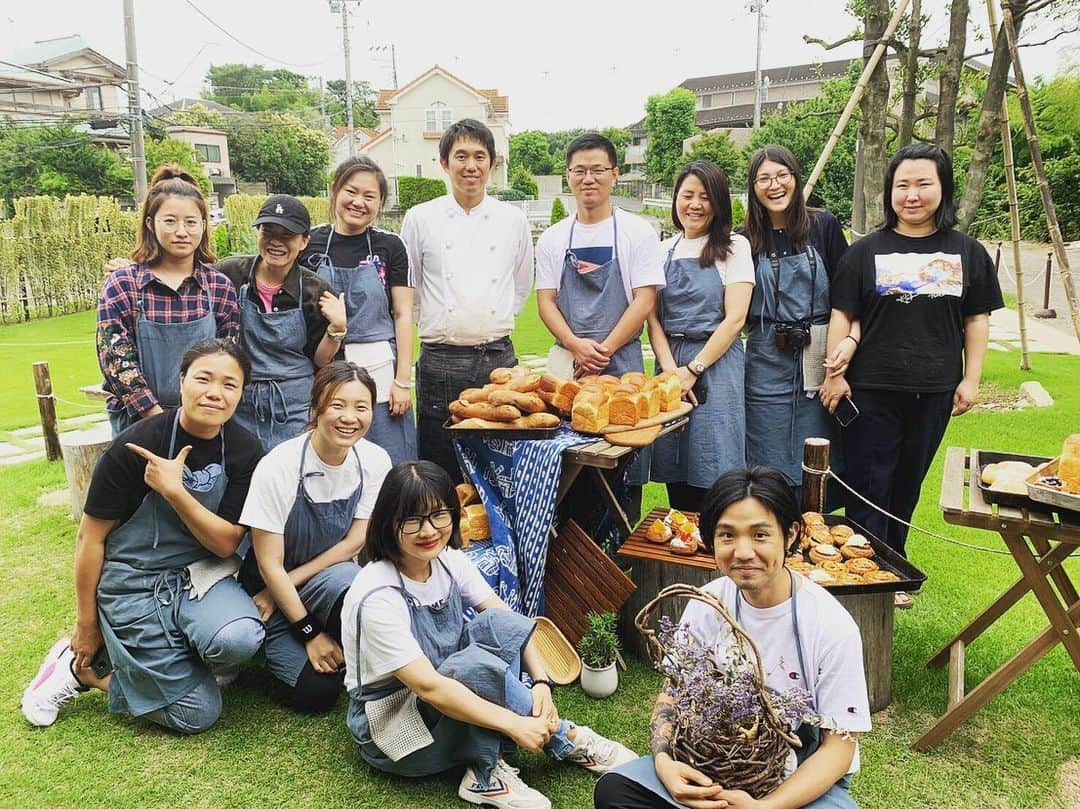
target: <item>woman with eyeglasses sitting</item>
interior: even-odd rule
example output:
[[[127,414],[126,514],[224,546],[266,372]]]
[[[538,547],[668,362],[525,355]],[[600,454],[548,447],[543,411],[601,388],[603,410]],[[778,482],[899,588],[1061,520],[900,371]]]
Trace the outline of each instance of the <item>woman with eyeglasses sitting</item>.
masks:
[[[747,215],[743,232],[750,244],[756,270],[756,281],[746,324],[746,456],[749,465],[766,465],[782,470],[797,488],[801,486],[803,442],[807,437],[836,437],[833,420],[816,396],[824,370],[845,369],[860,333],[855,323],[851,340],[845,340],[832,357],[825,357],[826,332],[830,316],[830,280],[848,244],[836,217],[828,211],[809,208],[804,199],[802,169],[792,152],[781,145],[768,145],[754,152],[749,162]]]
[[[97,304],[96,348],[108,398],[106,406],[114,436],[137,421],[163,412],[163,408],[179,406],[181,357],[193,343],[213,337],[236,340],[239,323],[238,299],[229,279],[209,266],[215,259],[208,240],[208,208],[194,177],[175,164],[161,165],[151,180],[149,191],[140,211],[140,225],[131,265],[118,268],[107,277]]]
[[[502,756],[506,742],[602,773],[637,756],[621,745],[560,717],[553,700],[552,687],[533,638],[534,620],[512,612],[492,590],[460,548],[458,499],[447,472],[429,461],[399,463],[387,475],[372,512],[364,557],[367,562],[349,590],[343,611],[342,634],[350,702],[346,721],[364,760],[381,771],[407,777],[423,777],[454,768],[465,768],[457,794],[466,802],[512,809],[546,809],[552,805],[544,795],[526,785]],[[467,606],[480,614],[474,621],[464,618]],[[531,687],[521,681],[522,669],[531,676]]]
[[[363,547],[376,496],[391,465],[387,451],[364,439],[373,418],[375,383],[364,369],[349,362],[335,361],[317,371],[310,393],[311,418],[306,432],[275,446],[256,467],[239,523],[251,528],[252,546],[241,567],[239,580],[253,599],[266,626],[265,658],[270,671],[281,684],[284,702],[306,714],[330,711],[340,695],[344,661],[341,643],[341,613],[345,595],[359,569],[354,559]]]

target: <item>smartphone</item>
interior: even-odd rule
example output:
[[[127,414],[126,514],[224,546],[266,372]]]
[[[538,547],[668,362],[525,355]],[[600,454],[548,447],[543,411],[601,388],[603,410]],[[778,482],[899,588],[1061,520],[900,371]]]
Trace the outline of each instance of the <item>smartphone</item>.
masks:
[[[695,383],[691,389],[696,399],[699,406],[705,404],[708,394],[708,385],[705,376],[703,375],[698,377]]]
[[[853,402],[850,396],[844,396],[838,403],[833,415],[842,427],[847,427],[858,417],[859,411]]]
[[[95,654],[91,661],[91,667],[96,677],[101,678],[109,674],[112,670],[111,662],[106,648],[103,644]]]

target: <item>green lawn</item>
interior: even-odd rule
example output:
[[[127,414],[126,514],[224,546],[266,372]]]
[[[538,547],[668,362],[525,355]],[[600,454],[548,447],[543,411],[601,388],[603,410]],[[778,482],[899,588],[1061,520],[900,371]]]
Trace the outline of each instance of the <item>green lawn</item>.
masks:
[[[31,729],[17,712],[20,695],[52,641],[69,631],[74,617],[72,586],[73,525],[62,508],[37,507],[37,495],[64,486],[63,467],[41,461],[0,469],[0,558],[9,574],[0,598],[6,631],[0,637],[0,704],[0,807],[73,806],[144,807],[295,806],[341,807],[392,806],[458,807],[456,774],[416,783],[380,776],[359,761],[344,724],[344,699],[331,717],[300,718],[276,706],[262,691],[269,677],[250,668],[227,694],[220,726],[202,737],[180,738],[140,723],[107,715],[102,695],[85,695],[50,729]],[[946,672],[924,668],[931,654],[1018,576],[1009,557],[972,552],[913,532],[909,545],[912,560],[930,576],[914,610],[896,614],[892,707],[874,716],[875,730],[862,741],[863,771],[854,781],[853,794],[863,807],[1066,807],[1058,787],[1059,767],[1080,755],[1080,677],[1060,646],[932,753],[915,753],[909,745],[946,706]],[[986,375],[988,389],[1013,391],[1025,378],[1037,377],[1058,401],[1052,409],[972,413],[953,422],[943,444],[1055,454],[1065,433],[1080,431],[1080,357],[1033,356],[1034,374],[1017,371],[1018,354],[989,353]],[[563,713],[644,751],[656,676],[634,662],[613,699],[594,703],[574,685],[556,695]],[[968,650],[968,686],[991,672],[1047,623],[1030,595]],[[524,779],[549,795],[556,807],[591,807],[592,776],[532,755],[517,755]],[[0,329],[0,341],[34,345],[78,338],[92,331],[92,314]],[[944,525],[937,506],[941,459],[929,474],[915,522],[966,542],[1002,549],[996,535]],[[77,387],[96,378],[91,339],[84,346],[40,346]],[[33,356],[25,349],[4,348],[0,361],[11,389],[0,392],[5,425],[17,422],[7,411],[33,395],[15,391]],[[548,347],[531,301],[514,335],[521,353],[540,353]],[[649,486],[645,508],[663,502],[662,488]],[[1074,558],[1068,568],[1079,579],[1080,566]]]

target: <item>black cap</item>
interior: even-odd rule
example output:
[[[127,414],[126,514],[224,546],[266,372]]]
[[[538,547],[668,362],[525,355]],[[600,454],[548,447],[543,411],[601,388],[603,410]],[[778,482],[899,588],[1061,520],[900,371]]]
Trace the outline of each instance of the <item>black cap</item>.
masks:
[[[303,235],[309,232],[311,224],[309,212],[306,208],[296,197],[285,194],[277,194],[268,198],[261,207],[258,215],[253,224],[256,227],[263,224],[279,224],[294,233]]]

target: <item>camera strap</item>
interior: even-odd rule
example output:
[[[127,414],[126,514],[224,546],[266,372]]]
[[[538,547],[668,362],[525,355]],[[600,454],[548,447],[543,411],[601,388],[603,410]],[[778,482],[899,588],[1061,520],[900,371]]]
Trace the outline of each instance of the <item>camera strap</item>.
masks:
[[[774,275],[774,297],[776,304],[775,320],[780,323],[780,260],[773,241],[773,232],[771,227],[768,231],[769,245],[769,259]],[[807,244],[805,251],[810,263],[811,273],[811,286],[809,322],[813,324],[815,313],[815,302],[817,267],[817,263],[812,245]]]

